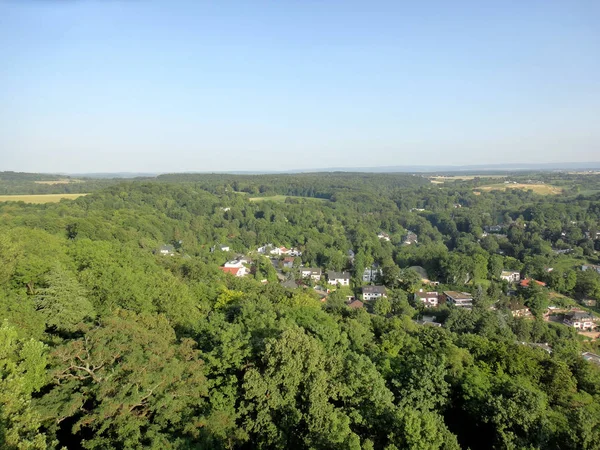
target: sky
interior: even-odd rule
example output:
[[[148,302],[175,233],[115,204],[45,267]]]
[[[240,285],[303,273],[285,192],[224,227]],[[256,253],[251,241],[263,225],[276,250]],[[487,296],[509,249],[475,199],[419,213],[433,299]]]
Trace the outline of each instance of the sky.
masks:
[[[0,0],[0,170],[73,173],[100,172],[267,171],[337,167],[356,167],[600,161],[600,0],[377,1],[329,0],[230,1],[136,0]]]

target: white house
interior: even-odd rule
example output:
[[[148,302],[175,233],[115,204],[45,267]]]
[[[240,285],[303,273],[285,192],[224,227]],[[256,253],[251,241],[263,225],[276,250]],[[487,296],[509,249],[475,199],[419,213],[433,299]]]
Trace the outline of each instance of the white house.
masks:
[[[501,279],[508,281],[510,283],[515,283],[520,281],[520,272],[516,271],[511,271],[503,270],[501,274]]]
[[[599,265],[585,264],[587,265],[582,265],[581,269],[583,270],[581,271],[592,270],[593,270],[599,273],[600,273],[600,267]]]
[[[563,322],[566,325],[577,329],[584,330],[588,330],[594,328],[595,325],[593,316],[586,312],[580,311],[576,311],[565,314]]]
[[[363,282],[375,282],[379,280],[383,275],[382,269],[377,265],[373,265],[373,266],[369,268],[365,268],[362,278]]]
[[[378,238],[381,239],[388,241],[390,241],[390,238],[388,234],[383,232],[381,232],[378,234]]]
[[[439,293],[435,291],[424,291],[421,289],[414,294],[415,301],[419,301],[423,302],[424,306],[427,308],[437,307],[439,304]]]
[[[243,267],[244,261],[245,260],[233,260],[226,262],[223,267],[228,268],[239,268]]]
[[[342,272],[328,271],[327,275],[329,284],[345,286],[349,286],[350,282],[350,274],[347,272]]]
[[[321,277],[322,273],[321,269],[319,268],[311,268],[303,267],[301,268],[300,269],[300,274],[302,278],[309,278],[313,280],[314,281],[319,281]]]
[[[368,301],[377,299],[383,297],[387,297],[386,290],[385,286],[366,286],[362,288],[363,298],[364,301]]]
[[[224,252],[228,252],[230,251],[230,247],[225,245],[221,245],[220,244],[219,249]]]
[[[446,301],[453,306],[465,309],[472,309],[472,304],[473,298],[471,294],[469,293],[453,291],[446,291],[442,294],[444,294]]]
[[[175,253],[175,248],[171,245],[164,245],[160,247],[159,251],[160,255],[167,256],[173,256]]]
[[[258,246],[257,253],[261,254],[265,254],[274,246],[271,244],[266,244],[266,245],[259,247]]]

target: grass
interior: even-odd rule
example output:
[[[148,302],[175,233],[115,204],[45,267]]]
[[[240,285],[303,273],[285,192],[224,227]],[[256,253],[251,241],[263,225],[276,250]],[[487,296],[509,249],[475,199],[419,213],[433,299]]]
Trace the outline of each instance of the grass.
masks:
[[[326,199],[311,197],[291,196],[281,195],[273,195],[275,196],[259,197],[252,197],[248,199],[252,202],[273,201],[279,203],[284,203],[287,198],[306,199],[320,201],[328,201]]]
[[[478,191],[485,191],[487,192],[497,190],[522,189],[520,190],[532,190],[534,193],[542,195],[556,195],[562,193],[563,189],[562,188],[546,184],[523,184],[519,183],[515,184],[503,184],[494,184],[486,186],[481,186],[475,189]]]
[[[27,203],[33,203],[37,204],[48,203],[54,203],[58,202],[63,199],[69,199],[73,200],[81,196],[88,195],[86,194],[79,193],[77,194],[52,194],[30,195],[0,195],[0,202],[7,202],[12,201],[17,202],[21,201]]]
[[[474,175],[467,175],[445,176],[438,176],[430,177],[431,182],[437,184],[443,183],[447,181],[470,181],[476,178],[504,178],[508,175],[495,175],[485,174],[483,175],[479,174]]]
[[[80,183],[84,181],[73,179],[58,179],[60,180],[40,181],[33,182],[37,184],[52,185],[68,184],[73,183]]]

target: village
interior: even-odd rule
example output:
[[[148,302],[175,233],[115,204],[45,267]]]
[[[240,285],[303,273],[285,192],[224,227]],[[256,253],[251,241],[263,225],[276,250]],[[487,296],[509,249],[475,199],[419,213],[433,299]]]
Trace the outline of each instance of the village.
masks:
[[[319,267],[307,267],[302,264],[302,251],[296,247],[277,246],[270,243],[258,247],[246,255],[232,252],[228,245],[216,245],[211,248],[211,252],[218,252],[229,258],[219,268],[223,273],[236,277],[256,276],[257,261],[266,259],[275,271],[279,284],[286,289],[298,289],[311,290],[321,302],[326,302],[329,295],[342,288],[347,306],[352,309],[364,309],[371,311],[375,302],[380,299],[389,297],[390,288],[384,284],[383,268],[377,262],[365,268],[361,275],[354,272],[354,251],[348,250],[348,269],[340,271],[323,270]],[[435,312],[441,308],[457,308],[465,310],[473,309],[475,300],[473,293],[454,290],[432,290],[441,283],[430,280],[423,268],[414,267],[415,272],[421,276],[420,285],[411,294],[410,302],[420,313],[414,321],[418,324],[441,327],[442,323],[438,321]],[[543,314],[543,321],[558,323],[573,329],[579,334],[591,340],[600,338],[600,318],[583,306],[596,306],[595,300],[584,300],[582,305],[557,306],[549,305]],[[499,278],[506,282],[509,296],[513,298],[508,305],[508,311],[514,318],[534,319],[532,312],[523,302],[518,300],[518,293],[534,287],[548,290],[546,283],[534,279],[522,278],[520,271],[510,270],[503,270]],[[405,246],[418,244],[418,235],[409,230],[404,236],[400,244]],[[172,245],[164,245],[157,252],[162,255],[171,256],[176,254],[175,249]],[[600,266],[587,264],[581,267],[581,271],[590,270],[600,272]],[[388,243],[391,239],[389,234],[380,231],[376,237]],[[590,353],[588,360],[600,363],[600,356]],[[487,231],[494,233],[501,231],[501,227],[488,227]],[[260,279],[261,283],[268,283],[268,279]],[[488,307],[494,310],[498,307],[493,304]],[[360,283],[352,282],[360,279]],[[548,273],[553,268],[547,268]]]

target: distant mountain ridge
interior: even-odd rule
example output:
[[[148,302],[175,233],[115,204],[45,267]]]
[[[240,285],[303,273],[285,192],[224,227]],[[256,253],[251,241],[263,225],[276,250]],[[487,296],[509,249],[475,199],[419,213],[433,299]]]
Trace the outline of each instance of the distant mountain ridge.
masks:
[[[91,178],[100,179],[121,178],[125,179],[138,178],[153,178],[159,175],[178,173],[203,174],[211,173],[220,174],[258,175],[263,174],[292,174],[325,172],[374,173],[423,173],[482,172],[488,172],[545,171],[570,170],[600,170],[600,162],[561,162],[557,163],[518,163],[496,164],[456,165],[416,165],[361,167],[335,167],[302,169],[254,171],[225,170],[219,171],[151,172],[114,172],[84,173],[48,172],[39,174],[47,175],[66,176],[78,178]],[[7,172],[6,173],[27,174],[24,172]]]

